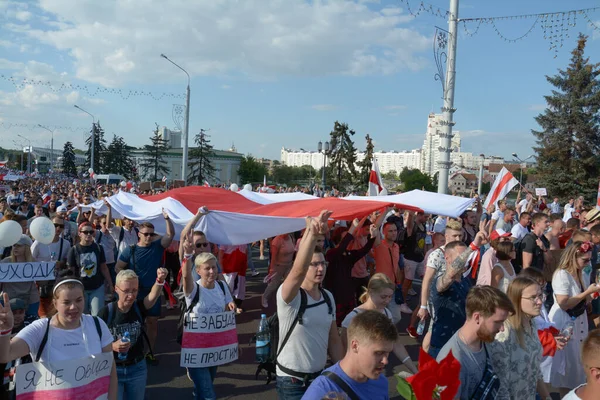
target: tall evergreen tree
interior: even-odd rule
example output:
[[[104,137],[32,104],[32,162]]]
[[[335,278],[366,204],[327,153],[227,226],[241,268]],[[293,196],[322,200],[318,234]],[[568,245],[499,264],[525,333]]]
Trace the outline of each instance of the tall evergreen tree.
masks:
[[[64,144],[62,160],[62,172],[68,176],[77,176],[77,170],[75,160],[75,155],[73,146],[72,142],[68,141]]]
[[[215,155],[213,147],[210,143],[209,136],[204,129],[201,129],[194,139],[196,146],[189,151],[189,161],[188,165],[190,169],[190,174],[188,178],[188,184],[196,184],[200,185],[209,180],[214,180],[215,174],[215,168],[210,159]]]
[[[364,188],[368,186],[369,178],[373,160],[374,156],[374,147],[371,136],[368,134],[365,136],[366,142],[365,156],[363,160],[357,163],[360,170],[358,175],[359,179],[358,179],[357,183],[360,188]]]
[[[262,182],[266,174],[267,176],[267,168],[263,164],[259,162],[251,155],[248,155],[241,160],[240,165],[238,169],[238,174],[240,178],[240,183],[243,185],[249,183],[253,183]]]
[[[555,88],[550,96],[544,96],[548,106],[544,112],[535,118],[542,130],[531,130],[537,141],[537,170],[542,186],[547,188],[549,194],[565,199],[570,196],[583,195],[588,202],[595,203],[598,180],[600,173],[600,79],[600,63],[589,63],[589,58],[584,57],[587,36],[580,34],[576,48],[572,52],[571,62],[566,70],[559,70],[558,75],[545,77]]]
[[[107,149],[105,157],[103,159],[106,166],[109,172],[122,175],[128,179],[133,178],[135,163],[133,157],[131,156],[133,148],[126,143],[122,137],[114,135],[112,140]]]
[[[149,145],[144,145],[143,150],[143,158],[140,164],[141,172],[147,178],[155,181],[162,179],[163,175],[170,173],[170,168],[165,164],[164,156],[170,147],[168,141],[162,138],[159,133],[159,127],[156,123],[156,127],[151,138],[150,136],[151,144]]]
[[[99,174],[103,172],[113,172],[111,171],[105,171],[106,164],[104,161],[104,157],[106,154],[106,141],[104,137],[104,131],[100,124],[100,120],[94,124],[90,132],[90,136],[86,138],[85,142],[87,146],[86,155],[86,165],[91,165],[91,161],[92,133],[93,131],[94,143],[94,164],[92,167],[95,173]]]
[[[334,125],[334,130],[330,132],[329,168],[333,168],[336,179],[337,188],[341,190],[342,184],[351,184],[356,174],[355,164],[356,162],[356,149],[351,137],[356,133],[348,128],[348,124],[336,121]]]

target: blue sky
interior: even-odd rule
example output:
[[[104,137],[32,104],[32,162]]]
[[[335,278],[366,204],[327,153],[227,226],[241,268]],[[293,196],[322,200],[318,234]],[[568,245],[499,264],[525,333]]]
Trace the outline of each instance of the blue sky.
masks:
[[[434,26],[447,27],[446,20],[423,13],[416,18],[407,13],[406,1],[332,0],[260,0],[228,1],[80,0],[0,1],[0,74],[53,82],[57,87],[64,83],[158,93],[185,93],[186,75],[158,55],[164,53],[192,74],[190,138],[202,128],[209,129],[214,147],[224,149],[234,142],[239,152],[278,160],[281,147],[315,149],[317,141],[326,140],[335,120],[345,121],[356,131],[355,142],[359,149],[364,148],[364,136],[368,133],[374,138],[377,150],[408,150],[422,146],[428,113],[441,108],[441,85],[433,79],[436,71],[432,49]],[[476,35],[470,38],[459,24],[455,127],[462,132],[463,150],[509,157],[515,151],[526,158],[534,142],[530,130],[537,127],[533,118],[544,108],[544,97],[551,89],[544,76],[566,67],[580,31],[590,35],[586,52],[593,62],[600,62],[600,32],[595,30],[579,14],[576,27],[570,27],[558,52],[550,51],[539,22],[527,39],[514,43],[504,42],[489,24],[483,24]],[[110,141],[113,133],[124,137],[129,144],[139,146],[147,143],[155,122],[173,128],[172,105],[185,103],[183,99],[135,97],[125,100],[105,92],[93,97],[81,90],[53,91],[43,86],[29,85],[19,88],[0,78],[0,145],[13,148],[18,133],[31,139],[35,145],[50,146],[49,132],[35,128],[7,127],[12,124],[67,126],[72,130],[58,129],[55,135],[55,148],[70,139],[81,149],[85,133],[75,128],[90,126],[91,118],[72,107],[77,104],[99,118]],[[598,6],[595,0],[560,1],[544,0],[488,2],[471,0],[461,1],[459,18],[472,18],[561,11]],[[496,28],[507,37],[518,37],[527,32],[535,20],[497,21]],[[449,1],[429,0],[433,5],[447,10]],[[589,14],[600,29],[600,10]],[[477,24],[469,23],[467,29],[474,31]],[[407,1],[413,7],[419,6],[416,0]]]

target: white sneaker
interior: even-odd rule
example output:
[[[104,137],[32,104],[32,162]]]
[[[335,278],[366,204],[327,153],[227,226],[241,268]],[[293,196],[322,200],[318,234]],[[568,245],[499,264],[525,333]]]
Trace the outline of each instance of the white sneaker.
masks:
[[[260,275],[260,272],[258,270],[254,270],[256,271],[253,271],[251,275],[254,277]]]
[[[403,303],[404,304],[401,304],[399,308],[402,313],[410,314],[414,313],[413,312],[407,304]]]
[[[409,289],[407,294],[410,296],[416,296],[417,294],[417,292],[412,288]]]

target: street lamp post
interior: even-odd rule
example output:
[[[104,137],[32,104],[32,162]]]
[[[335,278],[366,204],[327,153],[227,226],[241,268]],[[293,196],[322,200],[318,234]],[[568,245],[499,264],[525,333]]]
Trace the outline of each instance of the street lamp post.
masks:
[[[528,160],[535,156],[533,155],[531,155],[524,159],[520,159],[517,154],[518,153],[512,153],[512,156],[520,162],[520,177],[519,182],[523,187],[522,182],[523,164]]]
[[[85,113],[86,113],[92,117],[93,121],[92,131],[91,144],[91,157],[90,159],[91,163],[90,167],[93,171],[94,165],[95,156],[94,158],[95,152],[95,129],[96,131],[95,123],[95,119],[94,115],[83,109],[77,105],[74,105],[74,107]],[[94,171],[95,172],[100,172],[98,171]]]
[[[23,171],[23,155],[22,157],[23,152],[21,150],[21,154],[20,158],[21,160],[20,167],[20,171]],[[24,146],[23,144],[19,143],[14,140],[13,139],[13,143],[15,143],[18,147],[22,149]]]
[[[17,135],[22,138],[28,142],[28,174],[31,174],[31,152],[32,148],[31,147],[31,143],[30,139],[26,138],[23,136],[19,134]]]
[[[40,124],[38,124],[39,127],[46,130],[50,132],[52,136],[51,137],[51,146],[50,165],[50,170],[53,170],[53,149],[54,151],[53,143],[53,139],[54,131]]]
[[[327,155],[330,149],[329,141],[328,143],[327,141],[323,144],[320,140],[318,143],[318,151],[319,153],[323,153],[323,160],[322,179],[322,183],[323,191],[325,191],[326,181],[326,161]]]
[[[182,167],[181,171],[183,180],[185,185],[187,185],[188,149],[189,120],[190,108],[190,76],[187,71],[167,57],[165,54],[159,55],[180,69],[187,75],[188,81],[186,91],[186,101],[185,120],[184,133],[183,131]]]
[[[482,194],[482,183],[484,167],[484,162],[485,156],[484,154],[480,154],[481,160],[479,172],[478,189],[478,195],[481,196]]]

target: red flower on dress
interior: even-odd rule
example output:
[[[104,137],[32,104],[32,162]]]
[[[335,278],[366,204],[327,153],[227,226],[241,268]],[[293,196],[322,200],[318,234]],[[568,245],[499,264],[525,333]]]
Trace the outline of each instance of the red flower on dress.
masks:
[[[405,380],[411,385],[417,400],[429,400],[433,399],[448,400],[454,399],[460,385],[459,375],[461,366],[450,351],[446,357],[439,363],[420,348],[419,363],[419,372]]]

